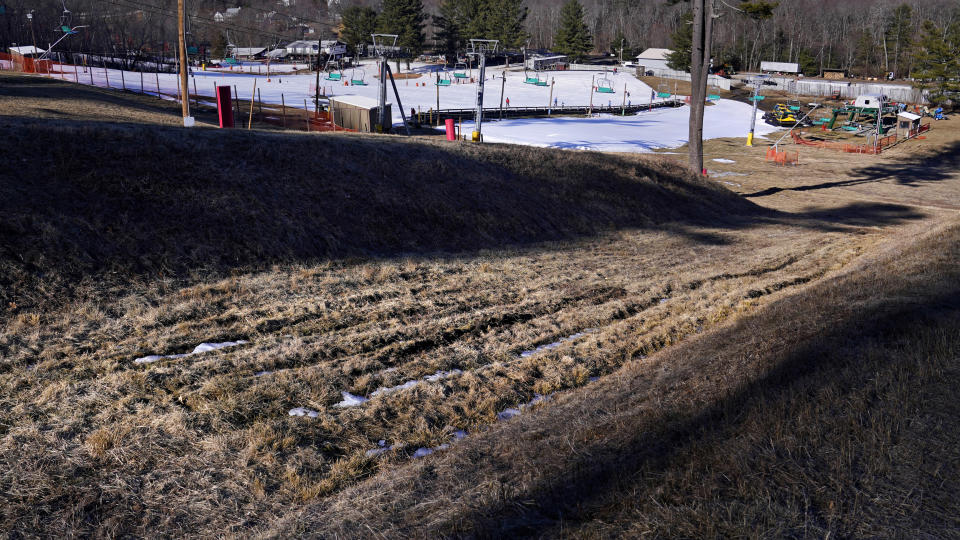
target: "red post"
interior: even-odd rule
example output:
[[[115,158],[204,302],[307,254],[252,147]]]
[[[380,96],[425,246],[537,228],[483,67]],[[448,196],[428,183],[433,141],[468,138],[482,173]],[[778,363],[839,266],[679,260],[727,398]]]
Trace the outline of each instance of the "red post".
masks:
[[[456,140],[455,127],[453,118],[447,118],[445,121],[446,133],[446,137],[448,141],[452,141]]]
[[[230,86],[217,86],[217,100],[220,128],[234,128],[234,117]]]

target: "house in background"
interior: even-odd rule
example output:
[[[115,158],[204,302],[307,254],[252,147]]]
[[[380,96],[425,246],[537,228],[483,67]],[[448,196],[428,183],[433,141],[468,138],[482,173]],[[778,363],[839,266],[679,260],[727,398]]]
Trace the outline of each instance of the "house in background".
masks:
[[[648,48],[636,57],[636,65],[645,67],[645,70],[663,70],[670,69],[668,65],[668,55],[672,54],[673,50],[662,48]]]

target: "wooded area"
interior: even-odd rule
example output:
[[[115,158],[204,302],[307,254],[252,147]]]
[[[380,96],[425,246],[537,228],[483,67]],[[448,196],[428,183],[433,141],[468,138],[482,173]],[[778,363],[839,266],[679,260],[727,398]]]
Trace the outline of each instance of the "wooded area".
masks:
[[[324,0],[187,0],[189,45],[212,49],[219,40],[243,47],[273,47],[295,39],[332,39],[340,36],[353,43],[362,41],[370,28],[401,34],[401,44],[415,51],[451,52],[464,47],[464,40],[473,37],[499,39],[509,48],[561,48],[563,10],[555,0],[340,0],[329,4]],[[765,2],[715,1],[718,16],[711,43],[715,65],[727,64],[738,70],[756,69],[762,60],[798,62],[806,74],[815,75],[825,68],[843,69],[855,75],[908,77],[926,52],[915,46],[933,38],[951,46],[937,54],[952,54],[960,40],[960,7],[955,0],[796,0],[780,3],[766,16],[742,12],[743,5]],[[61,25],[88,25],[82,31],[63,42],[62,50],[122,55],[130,53],[172,54],[177,30],[172,16],[176,0],[1,0],[0,5],[0,46],[35,44],[42,48],[62,36]],[[625,59],[648,47],[674,47],[674,37],[692,26],[684,22],[690,3],[676,0],[580,0],[585,28],[589,31],[591,53],[619,54],[622,44]],[[216,17],[234,6],[241,9],[221,20]]]

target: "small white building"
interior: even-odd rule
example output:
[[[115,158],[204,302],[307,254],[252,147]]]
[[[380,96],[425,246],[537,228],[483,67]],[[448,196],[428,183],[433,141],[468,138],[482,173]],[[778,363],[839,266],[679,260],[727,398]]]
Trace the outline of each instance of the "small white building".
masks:
[[[797,74],[801,71],[798,63],[762,61],[761,64],[761,73],[782,73]]]
[[[645,70],[661,70],[670,69],[667,64],[669,55],[673,53],[671,49],[657,48],[648,48],[636,57],[636,65],[643,66]]]
[[[233,49],[233,57],[240,59],[253,60],[262,58],[266,52],[266,47],[237,47]]]
[[[921,117],[920,115],[904,111],[898,114],[897,123],[897,134],[899,138],[908,138],[914,136],[919,132]]]
[[[9,52],[16,55],[25,56],[39,56],[45,53],[46,51],[31,45],[32,46],[27,46],[9,47]]]

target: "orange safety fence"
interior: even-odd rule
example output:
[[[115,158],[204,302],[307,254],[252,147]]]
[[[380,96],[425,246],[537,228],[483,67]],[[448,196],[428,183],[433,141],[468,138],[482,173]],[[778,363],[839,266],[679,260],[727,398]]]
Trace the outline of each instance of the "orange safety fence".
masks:
[[[771,161],[780,166],[791,165],[799,165],[799,152],[795,151],[788,151],[780,150],[776,147],[771,147],[767,149],[766,157],[766,161]]]
[[[816,141],[803,138],[801,133],[797,131],[792,131],[791,136],[796,144],[814,147],[839,150],[846,153],[873,154],[878,154],[898,141],[898,137],[896,133],[879,139],[876,144],[856,144],[837,141]]]

